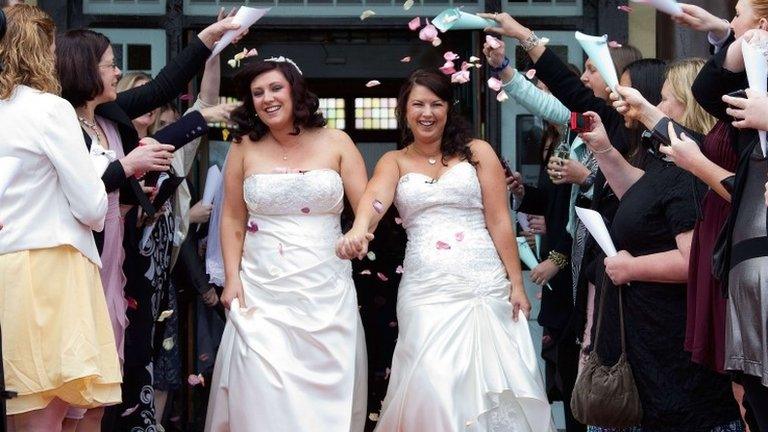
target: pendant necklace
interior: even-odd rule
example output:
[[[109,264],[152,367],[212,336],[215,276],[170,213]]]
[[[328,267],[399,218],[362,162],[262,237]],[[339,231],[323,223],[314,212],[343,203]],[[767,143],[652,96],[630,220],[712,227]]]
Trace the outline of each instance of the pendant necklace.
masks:
[[[417,150],[413,143],[410,145],[414,152],[423,157],[426,158],[429,165],[434,166],[437,162],[436,156],[428,156]]]

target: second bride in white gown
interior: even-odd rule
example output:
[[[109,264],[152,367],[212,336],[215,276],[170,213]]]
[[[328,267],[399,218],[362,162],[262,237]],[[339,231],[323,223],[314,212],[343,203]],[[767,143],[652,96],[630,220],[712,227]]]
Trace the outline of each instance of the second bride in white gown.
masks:
[[[225,287],[221,300],[230,310],[215,365],[205,429],[211,432],[363,432],[367,406],[365,344],[350,263],[336,257],[334,247],[340,233],[340,219],[345,193],[352,205],[359,201],[367,180],[363,158],[347,135],[338,130],[321,128],[325,124],[318,110],[318,99],[307,91],[299,69],[291,62],[282,58],[248,64],[236,77],[244,105],[232,114],[241,129],[230,149],[225,170],[225,193],[220,232],[225,271]]]
[[[336,249],[341,258],[364,256],[371,233],[392,202],[400,213],[408,240],[397,302],[398,334],[389,385],[377,426],[376,432],[457,432],[462,431],[545,432],[554,431],[550,412],[526,319],[531,308],[523,288],[520,265],[508,208],[503,170],[490,144],[471,138],[465,122],[455,113],[450,80],[439,71],[415,71],[401,90],[397,108],[404,148],[382,156],[359,204],[354,225]]]

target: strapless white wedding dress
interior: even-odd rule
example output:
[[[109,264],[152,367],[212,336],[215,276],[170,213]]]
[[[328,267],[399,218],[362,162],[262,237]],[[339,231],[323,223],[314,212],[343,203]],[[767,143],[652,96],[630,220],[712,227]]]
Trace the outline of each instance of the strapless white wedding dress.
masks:
[[[408,240],[397,302],[399,334],[393,360],[389,385],[375,432],[447,432],[470,431],[538,432],[554,431],[549,404],[545,392],[527,322],[523,317],[515,323],[512,319],[512,306],[508,300],[509,280],[485,224],[479,180],[474,167],[466,162],[459,162],[435,180],[418,173],[405,174],[399,181],[394,202],[402,219]]]
[[[209,401],[205,430],[212,432],[362,432],[366,418],[367,370],[364,335],[349,261],[338,259],[335,254],[335,243],[340,236],[340,216],[343,206],[343,189],[341,177],[334,170],[316,170],[303,173],[251,175],[244,180],[244,196],[249,216],[243,251],[240,276],[243,284],[246,308],[231,307],[216,361]]]

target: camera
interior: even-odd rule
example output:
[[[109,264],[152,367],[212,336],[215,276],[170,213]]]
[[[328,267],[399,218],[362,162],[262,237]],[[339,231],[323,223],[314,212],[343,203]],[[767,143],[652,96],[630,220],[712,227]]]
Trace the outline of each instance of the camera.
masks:
[[[570,130],[576,133],[591,132],[593,128],[593,123],[590,117],[586,117],[580,113],[572,112],[570,115],[569,126]]]
[[[678,137],[684,132],[690,136],[691,134],[686,132],[685,128],[667,118],[662,118],[651,131],[647,130],[642,133],[641,140],[642,145],[650,150],[655,154],[658,154],[660,146],[667,146],[671,145],[671,140],[668,133],[668,125],[671,121],[674,132]]]

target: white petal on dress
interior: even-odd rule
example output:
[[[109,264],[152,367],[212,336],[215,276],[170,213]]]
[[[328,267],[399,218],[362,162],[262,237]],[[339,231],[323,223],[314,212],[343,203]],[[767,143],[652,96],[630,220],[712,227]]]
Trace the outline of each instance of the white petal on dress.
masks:
[[[244,182],[244,193],[249,212],[249,224],[259,229],[246,232],[240,275],[244,285],[246,308],[233,308],[229,315],[216,361],[205,429],[211,432],[249,432],[256,431],[285,432],[362,432],[365,420],[367,388],[365,343],[349,261],[340,260],[335,255],[335,242],[340,236],[340,213],[343,207],[343,189],[340,176],[332,169],[293,174],[261,174],[247,177]]]
[[[405,174],[398,184],[395,201],[408,236],[403,277],[399,288],[397,307],[399,334],[393,360],[391,378],[376,432],[455,432],[462,431],[547,432],[555,430],[526,319],[512,322],[512,305],[508,302],[509,280],[485,225],[480,186],[474,167],[465,161],[452,167],[436,180],[417,173]]]

